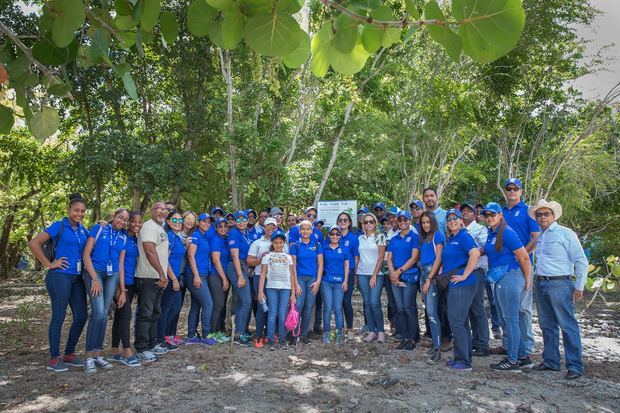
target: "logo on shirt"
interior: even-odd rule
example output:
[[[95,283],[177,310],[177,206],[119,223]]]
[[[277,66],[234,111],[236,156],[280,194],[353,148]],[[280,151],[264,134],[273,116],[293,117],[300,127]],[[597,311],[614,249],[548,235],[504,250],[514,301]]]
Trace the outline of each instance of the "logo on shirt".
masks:
[[[338,254],[342,254],[342,249],[340,248],[338,248],[337,251]]]
[[[234,245],[235,241],[234,240],[230,240],[229,243],[229,245]]]
[[[317,249],[316,246],[312,246],[307,249],[310,251],[315,251]]]
[[[491,245],[495,245],[496,243],[496,237],[494,237],[493,239],[492,237],[491,244]]]
[[[349,242],[347,239],[344,244],[344,245],[348,247],[349,246]]]
[[[514,216],[516,217],[520,215],[520,211],[519,210],[515,212]]]
[[[405,240],[405,242],[409,243],[410,241],[411,243],[411,237],[407,237]]]

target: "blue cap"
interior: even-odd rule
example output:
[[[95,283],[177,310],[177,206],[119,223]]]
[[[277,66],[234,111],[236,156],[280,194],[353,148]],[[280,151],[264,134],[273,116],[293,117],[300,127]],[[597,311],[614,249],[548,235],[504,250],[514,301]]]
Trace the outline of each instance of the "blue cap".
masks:
[[[411,220],[411,215],[409,211],[405,210],[401,210],[395,215],[398,217],[405,217],[409,220]]]
[[[392,206],[388,208],[387,213],[389,215],[397,215],[400,210],[397,206]]]
[[[215,214],[218,211],[222,213],[223,214],[224,214],[224,210],[220,207],[218,206],[216,206],[211,209],[211,214]]]
[[[502,208],[498,203],[494,202],[490,202],[484,205],[483,212],[489,211],[492,212],[500,213],[502,212]]]
[[[222,222],[227,223],[227,220],[225,218],[219,217],[218,217],[215,222],[216,226],[220,226],[218,225],[222,223]]]
[[[413,200],[409,205],[410,209],[411,208],[415,205],[417,205],[420,209],[424,209],[424,206],[422,201],[420,200]]]
[[[277,230],[272,233],[270,240],[273,241],[277,238],[279,237],[285,240],[286,242],[286,237],[285,233],[281,230]]]
[[[246,211],[242,210],[240,210],[233,214],[235,220],[239,218],[239,217],[243,217],[247,218],[248,217]]]
[[[245,211],[248,216],[249,216],[250,212],[253,212],[255,215],[256,217],[257,214],[255,210],[251,208],[247,209]]]
[[[504,187],[506,187],[510,184],[512,184],[516,186],[520,189],[524,188],[523,187],[522,184],[520,180],[516,178],[507,178],[504,183]]]
[[[231,213],[233,212],[229,212],[225,214],[225,216],[226,218],[231,217],[233,217],[233,219],[235,214]]]
[[[341,232],[341,230],[339,226],[337,225],[332,225],[329,229],[330,234],[332,230],[337,229],[340,234]]]
[[[374,204],[373,209],[374,210],[378,208],[382,208],[380,209],[385,210],[385,203],[379,202],[378,202]]]
[[[359,209],[358,209],[357,213],[358,215],[361,214],[366,214],[370,213],[370,211],[367,207],[363,207]]]
[[[306,214],[311,210],[313,210],[318,213],[318,211],[316,207],[312,206],[305,208],[304,213],[305,214]]]
[[[202,212],[204,213],[199,214],[197,218],[198,221],[201,221],[206,220],[210,218],[210,215],[206,213]]]
[[[451,214],[455,215],[459,218],[462,218],[462,215],[460,210],[454,208],[449,210],[448,210],[446,214],[446,217],[450,215]]]

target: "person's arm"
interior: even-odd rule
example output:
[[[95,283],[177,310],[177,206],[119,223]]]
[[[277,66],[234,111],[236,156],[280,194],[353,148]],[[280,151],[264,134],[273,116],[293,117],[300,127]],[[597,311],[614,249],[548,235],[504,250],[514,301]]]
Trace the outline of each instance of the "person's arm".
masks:
[[[400,274],[398,275],[402,274],[414,266],[418,259],[420,250],[417,248],[413,248],[411,257],[396,271]]]
[[[117,288],[117,295],[116,299],[118,308],[122,308],[126,301],[126,292],[124,268],[124,262],[126,253],[126,249],[120,250],[119,261],[119,280]]]
[[[567,239],[565,243],[569,258],[573,265],[574,269],[575,279],[573,295],[573,301],[577,301],[583,298],[583,290],[587,279],[588,267],[589,263],[587,258],[577,236],[573,231],[569,231]]]
[[[433,279],[438,273],[442,263],[441,258],[442,253],[444,248],[444,244],[436,244],[435,251],[435,259],[433,265],[425,282],[422,288],[422,292],[427,295],[428,290]]]
[[[167,270],[167,274],[168,280],[169,278],[172,283],[172,287],[174,291],[179,291],[180,287],[179,282],[170,265],[168,265]]]
[[[164,272],[158,257],[156,249],[156,244],[153,242],[143,242],[142,244],[144,252],[148,262],[159,275],[159,287],[164,289],[167,284],[167,278]]]
[[[289,265],[289,269],[291,276],[291,294],[290,299],[293,304],[296,300],[296,297],[301,295],[302,293],[301,287],[299,286],[297,278],[296,267],[292,259]]]
[[[261,265],[262,256],[260,258],[253,255],[249,255],[248,253],[247,261],[248,265],[256,267],[255,266]]]
[[[317,274],[316,281],[313,283],[311,291],[313,295],[316,295],[319,291],[323,273],[324,269],[324,257],[322,253],[318,254],[317,255]]]
[[[538,236],[540,235],[540,232],[531,232],[530,234],[531,238],[529,242],[525,247],[526,250],[528,254],[532,253],[535,250]]]
[[[244,279],[239,256],[239,248],[232,248],[231,247],[230,252],[232,258],[234,269],[236,273],[238,281],[237,282],[237,287],[242,288],[244,288],[246,284],[245,279]]]
[[[257,297],[258,301],[261,302],[265,299],[264,291],[264,287],[266,279],[267,269],[267,264],[261,264],[261,273],[259,283],[259,289]]]
[[[349,267],[349,261],[350,260],[346,259],[344,261],[344,281],[342,285],[342,289],[345,293],[347,291],[348,287]]]
[[[386,249],[386,245],[379,245],[378,248],[378,257],[373,270],[373,273],[369,281],[370,287],[373,288],[376,286],[376,282],[378,274],[382,267]]]
[[[30,240],[28,244],[31,251],[34,257],[40,262],[42,266],[47,268],[51,270],[58,269],[66,269],[68,266],[67,257],[61,257],[57,259],[53,259],[51,262],[46,258],[41,246],[51,238],[50,234],[45,231],[42,231],[36,236]]]
[[[95,298],[101,291],[101,287],[92,262],[91,255],[94,246],[95,240],[93,237],[88,237],[87,241],[82,254],[82,260],[84,263],[84,268],[89,276],[91,277],[91,293]]]
[[[190,269],[193,275],[193,286],[196,288],[201,288],[202,281],[198,272],[196,263],[195,259],[195,255],[197,250],[197,245],[193,243],[188,246],[187,253],[187,258]]]
[[[398,284],[399,280],[399,272],[395,270],[393,262],[393,255],[388,249],[387,256],[387,262],[388,270],[390,273],[389,277],[393,285],[394,285]]]
[[[513,251],[517,260],[524,275],[525,279],[525,289],[529,290],[531,286],[531,263],[529,255],[525,248],[525,246]]]
[[[456,275],[452,276],[451,281],[455,283],[466,280],[469,276],[474,270],[480,256],[479,248],[475,247],[468,250],[468,256],[469,256],[467,264],[464,271],[462,275]]]
[[[225,292],[229,287],[229,283],[224,270],[221,264],[220,258],[222,253],[218,251],[214,251],[210,254],[212,254],[212,258],[213,264],[219,277],[221,278],[222,282],[222,288]]]

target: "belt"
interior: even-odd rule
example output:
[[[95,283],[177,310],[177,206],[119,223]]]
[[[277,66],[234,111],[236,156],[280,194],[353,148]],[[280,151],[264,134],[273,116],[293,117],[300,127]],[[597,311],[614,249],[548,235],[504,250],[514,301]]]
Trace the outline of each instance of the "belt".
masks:
[[[565,275],[567,276],[548,276],[536,275],[536,278],[539,279],[547,281],[562,280],[566,280],[571,279],[571,276]]]

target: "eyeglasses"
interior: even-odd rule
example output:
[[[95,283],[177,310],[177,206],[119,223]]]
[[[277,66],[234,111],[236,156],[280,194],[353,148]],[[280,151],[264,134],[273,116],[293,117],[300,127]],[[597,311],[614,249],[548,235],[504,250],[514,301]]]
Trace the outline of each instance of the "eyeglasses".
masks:
[[[274,218],[280,216],[278,217],[282,217],[284,215],[280,213],[276,214],[273,215]]]
[[[332,236],[336,236],[338,237],[342,234],[338,233],[330,233],[329,235],[330,237]]]
[[[346,218],[341,218],[337,220],[337,222],[342,223],[347,223],[350,221]]]
[[[371,224],[375,224],[375,221],[371,220],[364,220],[363,223],[368,225]]]
[[[306,215],[308,218],[315,218],[318,216],[315,214],[310,214],[310,213]]]
[[[249,220],[245,217],[240,217],[236,219],[236,222],[239,223],[247,222]]]
[[[417,206],[410,207],[410,210],[414,211],[418,211],[422,209],[420,207],[416,205]]]
[[[450,217],[452,218],[448,218],[447,217],[446,222],[450,222],[457,221],[461,218],[455,217]]]
[[[520,189],[519,188],[515,186],[510,186],[512,187],[506,187],[506,191],[509,192],[518,192]]]
[[[494,217],[498,214],[495,212],[491,212],[487,213],[483,213],[484,218],[487,219],[493,217]]]
[[[544,217],[549,217],[553,215],[553,213],[551,212],[537,212],[536,215],[537,218]]]
[[[171,221],[171,223],[179,224],[184,222],[184,219],[182,218],[173,218],[169,221]]]
[[[397,220],[397,222],[405,222],[409,221],[409,219],[405,217],[398,217]]]

